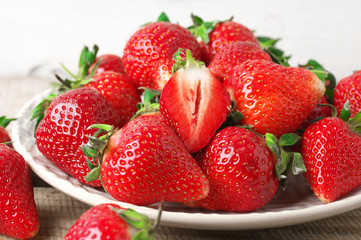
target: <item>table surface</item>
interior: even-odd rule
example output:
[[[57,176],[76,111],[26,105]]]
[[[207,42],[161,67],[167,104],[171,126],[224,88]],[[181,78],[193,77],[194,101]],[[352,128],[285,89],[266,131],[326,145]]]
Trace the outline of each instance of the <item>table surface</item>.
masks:
[[[333,217],[298,225],[278,228],[236,231],[221,231],[199,230],[184,229],[164,226],[160,226],[156,235],[156,239],[186,240],[231,239],[360,239],[361,233],[361,208]],[[39,240],[55,240],[62,239],[73,224],[80,216],[85,211],[91,207],[73,198],[50,186],[34,174],[33,175],[35,198],[39,213],[41,223],[41,227],[37,236],[32,239]],[[24,76],[8,78],[0,77],[0,103],[1,101],[0,115],[6,115],[9,117],[14,117],[23,105],[34,96],[48,88],[49,84],[52,79],[34,76]],[[0,240],[11,239],[0,234]],[[11,123],[9,127],[11,131]]]

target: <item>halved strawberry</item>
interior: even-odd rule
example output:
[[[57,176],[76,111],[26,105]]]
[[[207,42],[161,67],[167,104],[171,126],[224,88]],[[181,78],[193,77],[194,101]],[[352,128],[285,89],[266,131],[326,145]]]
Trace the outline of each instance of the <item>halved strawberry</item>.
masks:
[[[225,88],[212,74],[209,69],[205,67],[203,63],[194,60],[189,50],[186,50],[186,61],[181,61],[181,57],[176,55],[178,61],[174,68],[179,68],[167,83],[162,92],[160,99],[160,110],[170,126],[175,130],[189,151],[193,153],[198,151],[204,147],[210,140],[217,130],[227,118],[231,104],[230,98]]]

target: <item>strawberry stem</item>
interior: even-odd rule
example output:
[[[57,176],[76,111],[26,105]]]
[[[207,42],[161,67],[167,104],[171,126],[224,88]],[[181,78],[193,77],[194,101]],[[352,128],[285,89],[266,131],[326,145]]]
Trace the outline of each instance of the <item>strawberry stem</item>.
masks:
[[[205,67],[205,66],[204,62],[198,61],[195,60],[192,55],[191,51],[188,49],[186,49],[186,56],[184,59],[184,49],[180,48],[179,48],[175,54],[174,53],[173,58],[175,61],[174,65],[172,67],[172,72],[173,74],[180,69],[200,68]]]

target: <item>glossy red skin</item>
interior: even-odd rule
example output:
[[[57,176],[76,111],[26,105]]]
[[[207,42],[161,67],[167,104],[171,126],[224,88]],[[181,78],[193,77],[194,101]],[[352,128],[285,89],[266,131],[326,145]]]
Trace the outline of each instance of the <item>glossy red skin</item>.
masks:
[[[163,89],[160,99],[160,111],[168,123],[176,132],[189,152],[193,153],[197,152],[206,146],[219,128],[226,120],[231,107],[231,103],[229,95],[222,83],[217,80],[207,68],[204,68],[204,73],[207,77],[202,83],[198,83],[197,87],[193,89],[188,86],[182,76],[182,71],[188,71],[183,69],[178,70],[171,78]],[[198,92],[202,85],[207,85],[202,93]],[[191,108],[195,105],[194,109]]]
[[[95,73],[96,74],[102,73],[106,71],[111,71],[119,73],[125,74],[124,67],[123,63],[122,58],[116,55],[110,54],[105,54],[96,58],[94,62],[89,68],[89,74],[93,71],[94,67],[99,60],[101,59],[101,61]]]
[[[129,227],[126,221],[122,218],[113,210],[110,207],[117,209],[124,209],[115,204],[101,204],[91,208],[82,214],[80,217],[69,230],[64,239],[65,240],[95,239],[100,240],[130,240],[132,236],[129,230]]]
[[[139,92],[133,83],[126,75],[109,71],[107,71],[96,75],[93,77],[93,81],[84,86],[87,87],[92,87],[100,92],[106,96],[106,97],[113,105],[119,112],[119,115],[121,122],[120,126],[122,126],[128,122],[134,115],[138,111],[137,103],[141,101]]]
[[[231,100],[235,102],[235,108],[243,113],[244,117],[240,123],[253,126],[254,130],[261,134],[271,133],[279,137],[284,134],[295,132],[312,111],[320,98],[324,95],[325,87],[321,81],[314,73],[302,68],[285,67],[268,61],[260,60],[249,60],[238,65],[228,72],[226,77],[223,83],[230,94]]]
[[[0,143],[10,142],[11,140],[11,139],[8,132],[7,131],[4,127],[0,126]]]
[[[268,61],[272,61],[271,57],[264,51],[262,49],[258,44],[251,42],[232,42],[225,46],[217,52],[210,63],[208,67],[210,70],[219,81],[223,82],[227,72],[237,65],[245,61],[249,60],[260,59]]]
[[[112,135],[108,143],[107,149],[104,154],[101,169],[101,177],[105,190],[117,200],[138,205],[148,205],[162,200],[174,202],[189,201],[203,198],[207,195],[209,188],[208,181],[193,158],[187,151],[173,130],[166,125],[161,118],[160,113],[143,115],[131,121],[121,129]]]
[[[101,123],[119,126],[120,122],[117,112],[109,101],[102,93],[90,88],[82,88],[72,90],[56,97],[52,102],[45,113],[43,120],[40,123],[36,130],[36,141],[39,151],[48,159],[65,172],[71,175],[81,182],[93,186],[102,186],[99,180],[87,182],[84,178],[90,170],[87,165],[85,156],[82,151],[81,147],[88,142],[87,136],[92,136],[96,130],[87,128],[93,124]]]
[[[276,160],[275,156],[267,146],[264,138],[258,136],[249,130],[237,127],[227,127],[218,132],[206,148],[196,155],[196,159],[205,174],[209,180],[210,186],[210,191],[207,197],[201,200],[185,205],[196,207],[201,207],[212,210],[219,210],[241,212],[246,212],[255,210],[262,207],[275,197],[278,187],[278,179],[274,170]]]
[[[180,48],[184,49],[188,49],[192,52],[192,56],[196,59],[201,59],[201,50],[197,41],[189,30],[177,24],[166,22],[156,22],[144,26],[133,34],[130,38],[125,47],[123,57],[123,61],[126,74],[133,80],[137,87],[145,87],[147,88],[161,90],[172,75],[172,67],[175,62],[173,58],[174,53]]]
[[[222,48],[230,43],[239,41],[246,42],[252,42],[259,45],[259,41],[257,39],[254,35],[252,31],[245,26],[239,23],[232,21],[224,21],[226,22],[221,22],[217,24],[214,28],[209,34],[209,42],[206,44],[202,42],[201,44],[202,50],[202,60],[208,65],[212,59]]]
[[[326,203],[334,201],[351,192],[361,185],[361,174],[359,170],[361,166],[361,137],[351,131],[345,122],[339,118],[333,117],[329,117],[321,120],[313,124],[306,129],[303,136],[301,153],[307,170],[308,171],[304,174],[315,194],[321,201]]]
[[[317,103],[316,105],[305,121],[303,122],[299,128],[303,130],[304,130],[315,121],[315,120],[332,116],[332,108],[329,106],[321,106],[317,104],[328,104],[328,102],[325,97],[322,97]]]
[[[351,113],[351,117],[354,117],[360,110],[361,112],[361,71],[357,71],[351,75],[340,80],[336,86],[334,92],[334,96],[333,103],[337,110],[337,111],[339,115],[343,107],[347,100],[349,101],[350,109]]]
[[[36,235],[39,229],[39,218],[37,208],[34,199],[33,186],[29,168],[24,159],[20,154],[13,149],[3,144],[0,144],[0,233],[19,239],[27,239]]]

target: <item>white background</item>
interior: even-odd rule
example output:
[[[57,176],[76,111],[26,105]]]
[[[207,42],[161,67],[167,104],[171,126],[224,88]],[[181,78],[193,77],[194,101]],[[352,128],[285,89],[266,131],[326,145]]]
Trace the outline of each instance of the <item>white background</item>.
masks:
[[[186,26],[191,24],[190,16],[192,12],[206,20],[218,19],[222,20],[234,16],[234,20],[256,31],[256,35],[264,35],[282,39],[278,46],[292,56],[291,64],[305,63],[310,58],[316,59],[340,79],[351,74],[353,70],[361,69],[361,0],[327,1],[316,0],[310,1],[298,0],[290,1],[271,1],[249,0],[245,1],[227,0],[201,0],[197,1],[185,0],[144,0],[140,1],[134,0],[123,1],[109,0],[96,1],[88,0],[71,1],[67,0],[0,0],[0,77],[22,76],[31,73],[37,75],[48,76],[60,62],[65,63],[71,70],[76,71],[78,58],[81,48],[85,45],[91,46],[95,43],[99,45],[101,53],[111,53],[122,55],[124,45],[129,37],[144,23],[155,20],[163,10],[167,13],[171,21]],[[40,65],[41,69],[33,69]]]

